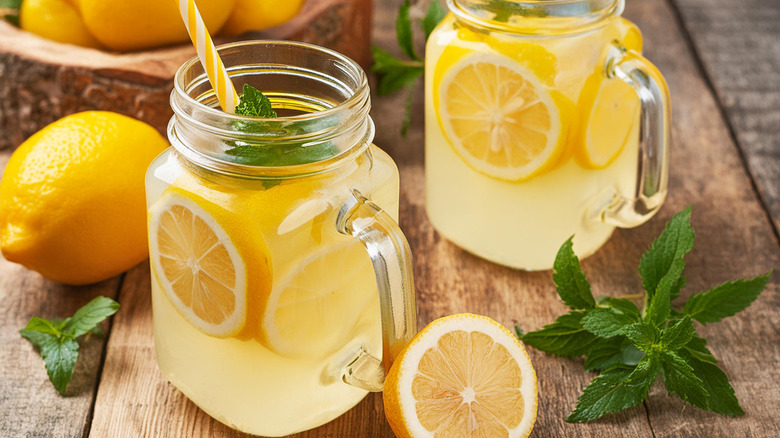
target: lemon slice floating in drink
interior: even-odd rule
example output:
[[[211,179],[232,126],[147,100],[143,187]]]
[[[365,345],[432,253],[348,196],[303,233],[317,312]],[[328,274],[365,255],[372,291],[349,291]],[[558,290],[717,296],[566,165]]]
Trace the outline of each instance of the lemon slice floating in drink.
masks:
[[[164,293],[183,316],[203,333],[217,337],[227,337],[237,334],[247,322],[248,290],[252,287],[258,288],[271,281],[264,255],[257,252],[258,245],[231,213],[219,206],[187,194],[182,190],[171,189],[165,193],[150,210],[150,249],[152,269]]]
[[[533,71],[513,58],[493,52],[482,53],[474,52],[461,57],[458,61],[448,66],[441,76],[434,79],[434,108],[445,136],[461,158],[474,169],[489,176],[510,181],[522,181],[539,174],[552,167],[564,148],[566,137],[566,124],[564,119],[569,111],[563,109],[566,98],[556,91],[549,91]],[[449,58],[443,54],[441,60]]]
[[[583,167],[591,169],[602,169],[608,167],[620,154],[626,144],[631,140],[632,136],[638,135],[637,129],[639,125],[638,119],[641,108],[640,100],[632,87],[620,79],[605,78],[603,72],[596,72],[590,76],[585,85],[581,94],[578,105],[583,115],[580,125],[582,128],[579,134],[581,146],[576,156],[577,160]]]
[[[364,289],[374,287],[375,280],[369,257],[364,248],[357,241],[347,241],[328,243],[296,264],[285,274],[281,274],[275,283],[264,314],[262,327],[266,344],[277,353],[293,356],[305,355],[309,357],[327,354],[344,346],[344,341],[350,338],[348,331],[360,324],[361,317],[366,316],[369,320],[378,310],[378,293],[366,293]]]
[[[512,333],[495,321],[487,317],[469,314],[457,314],[436,320],[423,329],[400,354],[389,372],[384,390],[385,411],[389,423],[397,437],[431,437],[435,438],[454,437],[527,437],[533,428],[537,412],[537,384],[535,372],[523,345]]]

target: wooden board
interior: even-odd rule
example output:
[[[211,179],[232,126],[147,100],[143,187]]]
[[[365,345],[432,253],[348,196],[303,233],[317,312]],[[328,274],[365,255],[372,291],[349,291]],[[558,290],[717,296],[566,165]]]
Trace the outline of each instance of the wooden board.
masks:
[[[188,43],[141,52],[117,53],[80,47],[54,42],[23,31],[0,19],[0,133],[0,149],[14,147],[42,127],[68,114],[86,110],[106,110],[119,112],[147,122],[163,133],[172,114],[168,103],[174,74],[182,63],[195,55],[194,48]],[[232,38],[216,38],[217,44],[246,39],[286,39],[304,41],[337,49],[367,66],[369,60],[371,0],[309,0],[296,18],[281,26]]]
[[[743,152],[746,162],[755,178],[757,187],[773,218],[776,229],[780,229],[780,28],[780,3],[776,0],[744,0],[736,2],[728,0],[672,0],[689,31],[690,37],[705,71],[721,101],[731,129]]]
[[[636,230],[618,230],[606,246],[582,264],[597,294],[617,295],[637,292],[642,287],[635,269],[640,256],[673,213],[692,203],[697,242],[688,260],[686,295],[736,277],[758,275],[780,264],[780,246],[741,160],[739,147],[730,136],[716,96],[711,92],[671,8],[665,0],[630,1],[625,15],[644,29],[647,56],[656,63],[668,79],[674,102],[673,144],[670,197],[658,217]],[[0,297],[14,306],[0,311],[2,316],[0,367],[15,378],[13,385],[0,383],[0,436],[57,436],[50,425],[57,423],[64,436],[86,436],[245,437],[208,417],[166,382],[157,369],[153,358],[148,268],[144,263],[127,273],[117,296],[123,307],[114,319],[92,413],[89,403],[58,398],[46,380],[40,360],[14,331],[47,300],[52,313],[68,307],[68,298],[83,304],[89,297],[65,295],[35,274],[0,261]],[[735,420],[685,406],[669,396],[658,381],[646,403],[623,413],[591,424],[572,425],[562,421],[574,406],[580,391],[595,374],[582,371],[582,361],[556,358],[530,350],[540,383],[540,408],[534,437],[627,437],[698,436],[705,437],[780,436],[780,424],[772,409],[780,404],[778,364],[780,360],[780,300],[778,282],[774,278],[762,298],[747,311],[722,323],[699,328],[733,382],[746,415]],[[414,251],[420,326],[446,314],[467,311],[488,315],[509,326],[517,322],[529,331],[550,322],[565,309],[556,296],[549,273],[527,273],[510,270],[478,259],[444,240],[431,228],[424,211],[422,88],[417,86],[414,121],[406,139],[399,136],[404,95],[374,99],[373,117],[377,124],[376,143],[389,152],[400,166],[402,182],[401,223]],[[393,437],[384,419],[381,397],[375,393],[339,419],[297,437]],[[395,48],[394,17],[401,0],[376,3],[374,38],[384,48]],[[64,403],[69,419],[61,427],[57,409],[31,414],[39,403]],[[22,414],[32,417],[22,425],[16,423]],[[99,370],[99,359],[84,363]],[[95,286],[109,294],[110,284]],[[7,154],[0,152],[0,168]],[[30,293],[29,301],[19,293]]]

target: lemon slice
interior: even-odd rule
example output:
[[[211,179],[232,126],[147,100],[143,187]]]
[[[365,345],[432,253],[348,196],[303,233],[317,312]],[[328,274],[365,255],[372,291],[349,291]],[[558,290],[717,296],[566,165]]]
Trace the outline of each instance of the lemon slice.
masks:
[[[215,337],[226,337],[237,333],[245,323],[247,302],[247,271],[246,266],[233,240],[211,213],[202,205],[182,193],[169,191],[150,209],[150,251],[152,268],[164,293],[184,317],[202,332]],[[211,211],[221,207],[208,205]]]
[[[512,333],[495,321],[487,317],[469,314],[457,314],[436,320],[423,329],[402,352],[392,366],[386,381],[384,391],[384,404],[388,421],[397,436],[418,438],[475,437],[527,437],[533,428],[537,411],[537,384],[535,372],[523,345]]]
[[[378,296],[376,290],[376,282],[370,260],[364,248],[356,241],[326,244],[296,264],[274,284],[263,318],[262,327],[266,344],[274,351],[282,355],[314,357],[332,352],[343,346],[346,339],[350,339],[349,333],[367,312],[378,313]]]
[[[546,166],[558,156],[565,141],[564,128],[560,111],[552,93],[547,90],[533,72],[510,57],[494,53],[480,53],[476,52],[465,56],[458,62],[451,66],[443,76],[440,84],[434,84],[438,96],[435,107],[442,130],[454,149],[472,168],[489,176],[510,181],[525,180],[545,170]]]
[[[615,160],[636,131],[639,121],[641,103],[634,89],[622,80],[605,78],[602,72],[596,72],[587,80],[580,97],[578,106],[585,115],[581,121],[580,138],[581,147],[576,159],[583,167],[591,169],[599,169],[606,168]]]

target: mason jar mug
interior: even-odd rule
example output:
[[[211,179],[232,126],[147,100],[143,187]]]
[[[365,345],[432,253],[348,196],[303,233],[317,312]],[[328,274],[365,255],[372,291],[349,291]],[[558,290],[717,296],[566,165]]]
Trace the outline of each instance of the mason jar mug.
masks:
[[[220,111],[213,91],[197,58],[185,63],[176,74],[171,103],[174,113],[167,131],[172,146],[151,164],[146,179],[155,346],[159,368],[172,384],[212,417],[240,431],[267,436],[282,436],[318,426],[344,413],[372,391],[381,391],[386,367],[416,331],[410,248],[396,223],[399,198],[399,174],[392,159],[372,143],[375,128],[369,116],[370,100],[366,76],[356,63],[333,51],[304,43],[257,41],[223,45],[218,50],[238,90],[245,82],[261,90],[271,101],[279,116],[272,119],[253,119]]]
[[[592,254],[607,241],[615,227],[634,227],[648,220],[660,207],[667,193],[670,116],[668,87],[659,71],[641,55],[643,37],[636,26],[621,17],[624,0],[582,0],[522,1],[448,0],[450,13],[431,34],[426,47],[425,74],[426,209],[431,222],[442,235],[471,253],[510,267],[531,270],[551,269],[559,246],[573,234],[574,249],[581,258]]]

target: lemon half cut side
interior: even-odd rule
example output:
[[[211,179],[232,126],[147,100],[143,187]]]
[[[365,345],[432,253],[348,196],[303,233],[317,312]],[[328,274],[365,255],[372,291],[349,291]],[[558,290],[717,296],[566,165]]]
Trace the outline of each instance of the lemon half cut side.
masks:
[[[200,331],[211,336],[226,337],[236,334],[245,324],[247,303],[247,276],[245,264],[229,234],[206,208],[193,198],[176,191],[168,191],[150,208],[150,251],[152,268],[163,291],[181,314]],[[221,207],[209,205],[209,209],[213,210]]]
[[[491,318],[470,314],[459,314],[445,317],[432,322],[417,335],[400,355],[390,370],[384,390],[385,409],[389,423],[398,437],[429,438],[470,437],[527,437],[533,428],[537,413],[537,382],[535,372],[523,344],[510,332]]]

